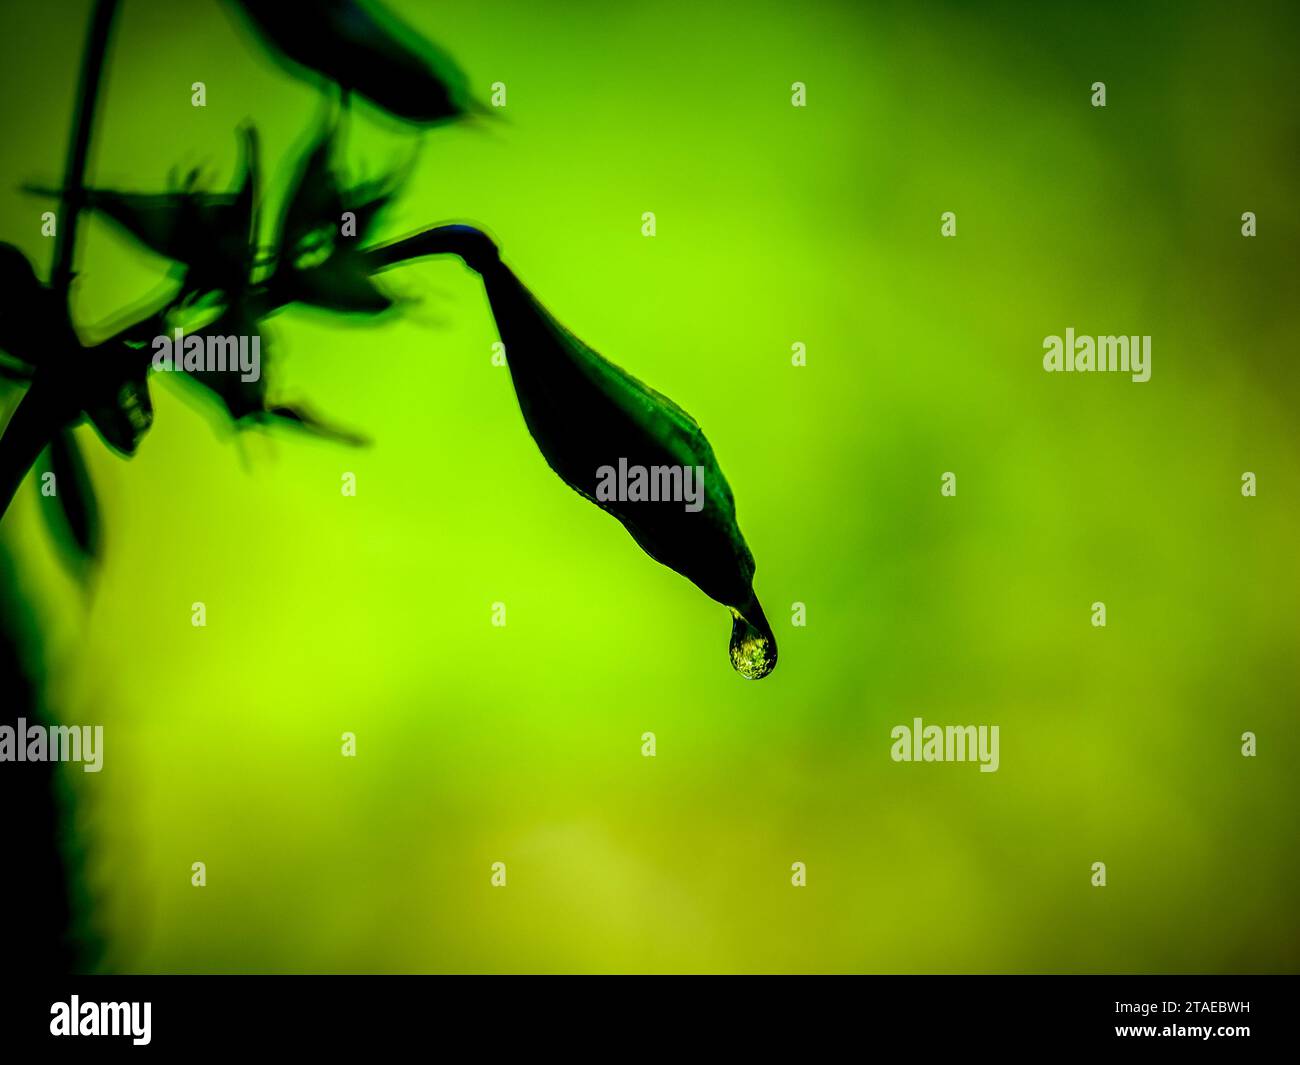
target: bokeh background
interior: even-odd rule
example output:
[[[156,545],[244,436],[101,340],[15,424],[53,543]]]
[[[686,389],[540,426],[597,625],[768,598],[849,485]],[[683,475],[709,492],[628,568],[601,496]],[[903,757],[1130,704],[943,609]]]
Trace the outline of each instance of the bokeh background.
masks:
[[[3,521],[4,605],[52,719],[106,726],[104,772],[58,771],[86,968],[133,972],[699,971],[1076,972],[1294,971],[1300,958],[1298,792],[1296,311],[1297,11],[1291,4],[989,4],[417,3],[391,5],[466,68],[479,99],[506,83],[503,118],[413,134],[358,104],[346,148],[358,177],[415,162],[383,236],[455,219],[484,225],[518,274],[572,331],[697,416],[729,477],[782,654],[774,675],[751,684],[728,668],[726,610],[642,554],[620,526],[555,479],[524,429],[479,280],[456,261],[423,263],[384,277],[410,308],[377,322],[294,309],[272,320],[276,391],[375,438],[358,452],[285,431],[232,433],[179,381],[154,377],[155,426],[129,463],[79,429],[105,510],[105,563],[86,589],[62,565],[29,482]],[[323,97],[279,67],[219,3],[125,0],[111,47],[91,180],[145,191],[198,164],[223,188],[237,168],[236,125],[251,118],[262,136],[267,234]],[[89,3],[54,1],[0,7],[0,231],[47,271],[52,250],[24,181],[59,181]],[[87,215],[75,309],[87,335],[168,286],[167,264]],[[1152,380],[1042,372],[1042,337],[1065,330],[1153,336]],[[918,715],[928,723],[1000,725],[1001,769],[892,763],[889,729]],[[957,213],[957,238],[940,238],[940,212]],[[1242,211],[1257,212],[1259,236],[1240,236]],[[341,732],[357,733],[358,757],[340,757]],[[492,862],[507,863],[508,888],[490,887]],[[807,863],[808,887],[791,888],[791,862]],[[340,496],[341,472],[357,473],[357,498]],[[1107,83],[1108,107],[1090,107],[1092,82]],[[957,473],[958,497],[940,497],[942,472]],[[790,106],[791,82],[806,82],[808,107]],[[207,863],[208,887],[191,887],[191,862]],[[1258,758],[1241,757],[1243,731],[1258,734]],[[207,603],[207,628],[190,626],[193,601]],[[1108,627],[1091,627],[1093,601],[1106,601]],[[1258,498],[1240,495],[1245,470],[1258,474]],[[1090,886],[1092,862],[1107,863],[1108,886]],[[657,213],[658,236],[641,236],[641,212]],[[656,732],[658,757],[641,757],[642,732]]]

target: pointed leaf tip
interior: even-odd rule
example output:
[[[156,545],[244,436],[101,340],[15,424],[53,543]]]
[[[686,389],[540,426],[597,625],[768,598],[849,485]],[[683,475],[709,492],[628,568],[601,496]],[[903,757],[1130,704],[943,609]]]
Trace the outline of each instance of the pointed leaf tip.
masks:
[[[428,125],[457,118],[465,114],[469,98],[466,76],[449,56],[391,15],[380,4],[353,0],[322,0],[309,11],[280,0],[233,0],[265,43],[298,73],[302,67],[364,97],[395,117],[415,124]]]

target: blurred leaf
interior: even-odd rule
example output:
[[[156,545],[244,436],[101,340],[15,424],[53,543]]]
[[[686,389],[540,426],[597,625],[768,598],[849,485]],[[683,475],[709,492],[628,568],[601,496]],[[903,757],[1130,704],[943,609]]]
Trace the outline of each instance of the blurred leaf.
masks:
[[[123,352],[111,364],[88,369],[83,375],[82,397],[84,413],[109,447],[126,456],[134,455],[142,438],[152,425],[153,411],[145,368],[131,365]]]
[[[343,428],[332,426],[299,407],[280,404],[272,406],[267,403],[268,369],[272,361],[267,336],[260,332],[258,321],[243,304],[236,304],[208,328],[194,336],[259,336],[260,370],[258,379],[245,381],[239,372],[212,370],[186,370],[186,375],[215,399],[235,423],[266,424],[283,421],[344,444],[361,447],[369,442],[366,438]]]
[[[338,443],[353,447],[365,447],[370,445],[371,441],[367,436],[323,420],[302,405],[278,405],[266,409],[264,413],[255,419],[264,424],[276,421],[288,422],[306,431]]]
[[[256,132],[249,126],[242,130],[242,159],[235,191],[224,193],[212,193],[196,190],[197,172],[190,172],[181,191],[153,194],[91,188],[85,191],[85,207],[101,212],[156,253],[187,265],[186,288],[197,292],[243,288],[247,284],[252,264],[252,245],[256,232],[255,204],[258,170]],[[60,191],[27,186],[29,192],[58,198]]]
[[[333,130],[326,130],[316,140],[300,161],[286,199],[278,236],[279,256],[283,259],[290,259],[304,250],[304,245],[312,241],[322,227],[333,231],[339,223],[342,210],[342,199],[331,157],[334,146]]]
[[[93,389],[93,375],[83,374],[85,354],[68,319],[66,302],[40,281],[26,257],[14,246],[0,243],[0,347],[8,354],[0,367],[0,374],[15,380],[31,380],[0,438],[0,517],[4,514],[24,477],[46,447],[54,442],[50,457],[69,473],[69,492],[76,497],[80,456],[59,440],[63,429],[80,418],[79,398],[87,387]],[[80,544],[94,545],[94,501],[84,495],[69,500],[68,525]]]
[[[4,514],[28,471],[59,430],[77,417],[78,411],[67,399],[49,372],[39,369],[32,383],[27,389],[0,436],[0,515]]]
[[[92,561],[98,557],[100,546],[100,522],[98,502],[80,447],[71,429],[63,428],[55,434],[47,452],[50,471],[55,475],[53,496],[73,544],[84,559]]]
[[[0,361],[0,373],[15,379],[27,378],[49,350],[67,344],[71,337],[64,302],[38,279],[29,261],[21,251],[11,244],[0,243],[0,348],[16,365]]]
[[[358,93],[396,117],[417,124],[430,124],[456,118],[466,112],[469,98],[466,76],[449,57],[378,5],[357,0],[324,0],[308,7],[277,0],[238,0],[238,4],[264,42],[289,61],[296,74],[306,68],[350,91]]]
[[[185,371],[186,375],[216,397],[234,421],[265,411],[266,375],[270,361],[267,337],[261,333],[257,319],[249,313],[242,304],[234,304],[205,330],[192,332],[190,336],[234,336],[259,337],[259,375],[256,380],[244,381],[240,372],[200,369]]]
[[[370,280],[370,265],[360,247],[379,215],[395,195],[398,182],[396,178],[344,188],[331,159],[334,146],[333,132],[323,134],[302,160],[287,200],[278,241],[277,269],[271,285],[276,302],[300,302],[340,312],[379,313],[393,304]]]
[[[292,301],[319,307],[341,313],[355,313],[374,314],[385,311],[392,306],[392,300],[377,288],[371,280],[360,257],[350,254],[335,254],[318,266],[298,272],[280,291]]]

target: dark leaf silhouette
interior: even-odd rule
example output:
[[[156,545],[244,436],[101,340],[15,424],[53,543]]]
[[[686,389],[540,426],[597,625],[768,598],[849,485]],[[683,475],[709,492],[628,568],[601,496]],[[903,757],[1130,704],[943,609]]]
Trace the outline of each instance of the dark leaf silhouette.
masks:
[[[269,424],[277,421],[289,423],[326,438],[353,446],[363,446],[369,443],[368,438],[326,422],[299,405],[268,404],[266,371],[270,360],[270,347],[267,336],[261,332],[257,319],[244,304],[236,304],[209,327],[196,335],[259,337],[260,373],[256,379],[245,381],[239,372],[201,369],[186,370],[186,376],[214,398],[236,424]]]
[[[8,362],[0,361],[0,371],[14,378],[26,378],[51,350],[70,341],[71,337],[63,302],[46,286],[39,281],[30,263],[22,252],[11,244],[0,243],[0,351],[9,357]]]
[[[142,438],[152,425],[153,412],[147,379],[144,370],[139,370],[132,376],[124,377],[110,371],[87,376],[91,382],[84,411],[88,419],[109,447],[126,456],[134,455]]]
[[[100,525],[98,504],[93,485],[77,440],[70,429],[64,428],[56,433],[49,446],[48,457],[50,471],[55,475],[53,500],[58,503],[58,512],[62,517],[73,544],[85,560],[93,560],[98,556],[100,544]]]
[[[344,188],[331,160],[334,144],[333,134],[326,132],[304,157],[292,186],[280,227],[276,270],[269,287],[276,303],[301,302],[340,312],[376,313],[390,308],[392,301],[373,284],[361,244],[373,227],[377,216],[396,194],[396,179]]]
[[[455,252],[482,275],[525,422],[548,464],[563,481],[592,503],[616,517],[648,555],[688,578],[706,594],[730,608],[734,620],[729,652],[735,669],[749,679],[763,678],[776,666],[776,640],[753,589],[754,559],[737,525],[733,494],[698,423],[674,402],[608,361],[561,325],[499,259],[493,244],[484,234],[467,226],[443,227],[374,251],[372,260],[379,268],[419,254]],[[682,501],[605,499],[598,490],[602,466],[701,470],[703,496],[698,510],[689,510]]]
[[[45,447],[54,441],[59,432],[86,417],[107,445],[122,455],[131,456],[152,423],[152,410],[147,381],[148,357],[118,338],[86,350],[73,341],[57,347],[35,370],[32,380],[0,438],[0,516],[6,511],[19,484]]]
[[[261,371],[257,380],[244,381],[239,373],[226,370],[193,369],[185,371],[188,377],[202,386],[218,399],[234,421],[265,413],[266,371],[269,362],[266,337],[261,335],[257,320],[240,305],[234,305],[206,329],[193,335],[204,337],[208,335],[223,336],[259,336]]]
[[[270,424],[277,421],[294,425],[308,432],[337,443],[353,447],[365,447],[370,445],[371,441],[369,437],[320,418],[302,404],[269,406],[252,420],[265,424]]]
[[[318,136],[300,162],[289,190],[280,224],[279,245],[281,258],[291,258],[304,250],[304,246],[316,237],[320,229],[337,227],[342,207],[342,200],[332,159],[334,148],[334,136],[331,129]]]
[[[378,5],[357,0],[323,0],[309,8],[277,0],[237,0],[258,34],[300,74],[304,68],[340,85],[345,91],[358,93],[396,117],[412,123],[427,125],[456,118],[465,113],[469,105],[466,76],[449,57]]]
[[[392,300],[374,286],[369,277],[357,264],[357,257],[349,253],[336,253],[317,266],[298,272],[280,291],[288,300],[320,307],[337,312],[375,314],[390,309]]]
[[[66,304],[52,289],[40,282],[27,258],[12,245],[0,243],[0,350],[4,351],[3,376],[30,383],[0,437],[0,514],[4,513],[23,478],[47,445],[56,440],[62,428],[79,418],[82,390],[95,387],[92,379],[80,376],[85,355],[67,317]]]
[[[245,285],[252,265],[252,243],[256,230],[255,204],[258,170],[256,133],[250,126],[242,129],[242,161],[235,190],[224,194],[197,190],[197,171],[190,172],[180,190],[164,193],[140,193],[91,188],[84,191],[84,205],[105,215],[155,253],[187,265],[186,288],[191,291],[227,290]],[[28,186],[28,192],[58,197],[59,191]]]
[[[5,512],[28,471],[59,430],[76,418],[79,413],[56,383],[48,371],[38,370],[31,385],[21,398],[0,439],[0,515]]]

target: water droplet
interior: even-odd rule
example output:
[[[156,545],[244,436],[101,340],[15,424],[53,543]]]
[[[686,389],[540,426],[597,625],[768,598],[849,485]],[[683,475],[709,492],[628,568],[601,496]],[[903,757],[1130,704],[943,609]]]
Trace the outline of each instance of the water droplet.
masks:
[[[732,607],[733,625],[729,651],[733,668],[745,678],[753,680],[762,679],[774,669],[777,659],[777,651],[775,637],[765,623],[763,629],[757,628]]]

